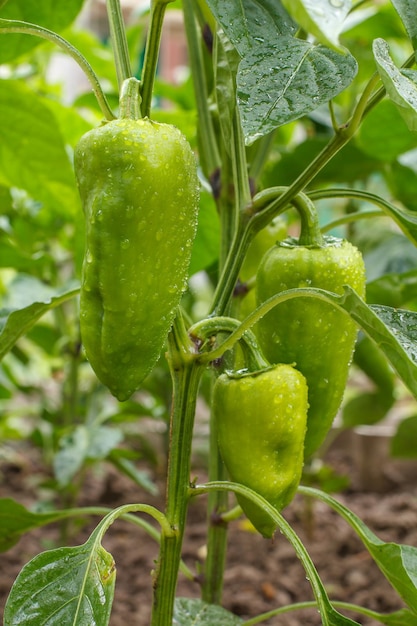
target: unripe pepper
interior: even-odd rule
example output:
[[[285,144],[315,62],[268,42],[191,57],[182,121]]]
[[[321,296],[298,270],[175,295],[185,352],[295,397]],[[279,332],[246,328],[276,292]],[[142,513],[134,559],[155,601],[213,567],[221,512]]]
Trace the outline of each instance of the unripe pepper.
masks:
[[[121,118],[107,123],[83,135],[75,150],[75,171],[86,220],[86,242],[80,298],[80,321],[81,335],[87,357],[97,376],[119,400],[126,400],[138,387],[158,360],[186,284],[193,240],[196,230],[198,199],[198,184],[195,159],[189,144],[177,128],[145,119],[137,119],[138,107],[136,103],[132,117],[127,103]]]
[[[309,406],[305,450],[306,459],[322,444],[342,401],[357,334],[356,324],[345,314],[322,300],[300,297],[279,304],[259,321],[257,328],[259,342],[266,358],[272,363],[292,363],[306,377],[309,393]],[[341,295],[344,285],[350,285],[363,298],[365,294],[365,271],[362,257],[358,249],[348,242],[334,237],[324,237],[318,245],[301,245],[295,240],[286,240],[267,251],[258,270],[256,286],[258,304],[263,302],[274,295],[288,289],[304,287],[317,287]]]
[[[292,500],[300,481],[303,464],[303,445],[306,427],[307,409],[307,386],[302,374],[289,365],[278,365],[255,373],[227,372],[219,376],[214,385],[212,406],[220,453],[232,480],[253,489],[261,495],[279,511]],[[243,510],[258,531],[266,537],[271,537],[276,527],[269,516],[248,499],[238,495],[237,499]]]

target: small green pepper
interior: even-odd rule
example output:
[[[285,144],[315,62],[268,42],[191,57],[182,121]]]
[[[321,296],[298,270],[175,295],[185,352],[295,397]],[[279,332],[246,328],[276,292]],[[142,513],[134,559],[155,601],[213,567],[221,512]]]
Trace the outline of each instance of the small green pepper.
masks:
[[[82,339],[88,360],[98,377],[119,400],[126,400],[138,387],[158,360],[186,284],[192,245],[196,230],[198,199],[198,183],[195,159],[189,144],[177,128],[145,119],[131,119],[127,117],[109,122],[83,136],[75,149],[75,170],[86,219],[86,245],[82,276],[80,303],[80,322]]]
[[[302,374],[289,365],[278,365],[254,373],[238,372],[224,373],[216,380],[213,391],[213,413],[220,453],[232,480],[248,487],[260,494],[279,511],[292,500],[300,481],[303,464],[303,447],[307,415],[307,385]],[[237,496],[238,501],[246,515],[260,533],[267,538],[272,536],[276,526],[268,515],[247,498]]]
[[[309,392],[309,407],[304,456],[308,457],[322,444],[342,401],[357,334],[357,326],[347,315],[322,300],[299,297],[278,305],[260,320],[257,327],[259,342],[266,358],[272,363],[293,363],[306,378]],[[363,298],[365,294],[365,271],[362,257],[358,249],[347,241],[332,237],[324,237],[320,245],[300,245],[295,239],[288,239],[269,250],[264,257],[259,268],[256,285],[258,304],[287,289],[306,287],[317,287],[339,294],[343,292],[343,285],[350,285]]]

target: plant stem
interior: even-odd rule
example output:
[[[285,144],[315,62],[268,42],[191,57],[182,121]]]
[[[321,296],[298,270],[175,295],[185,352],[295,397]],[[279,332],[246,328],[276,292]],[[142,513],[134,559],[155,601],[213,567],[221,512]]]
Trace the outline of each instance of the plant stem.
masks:
[[[205,77],[205,68],[202,56],[202,52],[198,35],[196,21],[194,13],[195,8],[193,0],[183,0],[183,5],[184,23],[187,40],[189,60],[193,81],[197,112],[199,122],[198,126],[201,161],[205,174],[211,182],[220,166],[220,159],[217,142],[209,109],[209,100]]]
[[[141,111],[143,117],[150,117],[153,89],[159,53],[163,22],[165,14],[166,5],[175,0],[151,0],[150,26],[146,42],[144,61],[141,85],[141,98],[142,96]]]
[[[107,0],[107,12],[110,29],[110,33],[112,44],[117,76],[120,90],[124,81],[132,76],[128,45],[123,17],[120,4],[120,0]]]
[[[45,39],[55,44],[63,50],[76,61],[87,77],[92,87],[92,89],[105,119],[111,121],[115,117],[111,109],[103,92],[97,76],[89,63],[85,58],[73,45],[56,33],[40,26],[22,21],[0,19],[0,34],[17,33],[32,35]]]
[[[173,384],[173,401],[170,426],[170,439],[166,503],[166,517],[172,532],[167,533],[162,530],[159,556],[154,576],[154,594],[151,626],[171,626],[172,622],[177,580],[181,559],[181,551],[188,504],[188,495],[190,471],[191,448],[196,401],[200,379],[204,368],[197,365],[195,351],[188,338],[181,317],[177,317],[169,338],[169,361]]]

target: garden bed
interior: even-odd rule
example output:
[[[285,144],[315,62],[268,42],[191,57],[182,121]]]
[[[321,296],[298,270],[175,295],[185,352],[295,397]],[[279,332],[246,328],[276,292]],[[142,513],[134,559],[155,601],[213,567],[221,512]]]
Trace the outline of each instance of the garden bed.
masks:
[[[401,608],[402,603],[387,583],[350,527],[324,504],[316,502],[311,509],[303,498],[297,497],[284,513],[305,543],[331,598],[359,604],[377,611],[388,612]],[[246,618],[288,603],[312,599],[310,587],[303,570],[287,540],[278,533],[272,542],[248,531],[239,520],[231,525],[225,582],[224,607]],[[383,540],[417,545],[417,486],[412,477],[386,465],[387,486],[383,493],[364,490],[354,483],[358,480],[351,459],[339,450],[331,454],[329,460],[339,471],[353,477],[350,487],[336,497],[357,514]],[[151,598],[151,573],[157,553],[156,544],[139,529],[119,520],[110,529],[104,540],[104,547],[114,555],[117,568],[116,592],[111,621],[111,626],[148,626]],[[98,475],[88,477],[82,496],[82,504],[99,504],[112,507],[137,501],[163,506],[163,498],[137,492],[136,487],[111,469]],[[30,533],[2,557],[0,584],[0,616],[13,581],[23,564],[40,551],[54,546],[59,538],[58,526],[50,526]],[[23,463],[3,463],[0,497],[11,497],[28,506],[34,504],[35,496],[31,485],[38,469],[35,458],[26,457]],[[203,560],[206,532],[206,499],[201,498],[191,503],[183,554],[183,558],[192,569]],[[319,626],[321,622],[315,610],[310,609],[269,619],[265,624],[292,626]],[[178,595],[199,597],[199,584],[187,580],[180,574]],[[78,530],[73,544],[82,543],[93,529],[93,523]],[[348,614],[363,625],[369,626],[377,622],[352,614]],[[201,481],[206,477],[195,470]]]

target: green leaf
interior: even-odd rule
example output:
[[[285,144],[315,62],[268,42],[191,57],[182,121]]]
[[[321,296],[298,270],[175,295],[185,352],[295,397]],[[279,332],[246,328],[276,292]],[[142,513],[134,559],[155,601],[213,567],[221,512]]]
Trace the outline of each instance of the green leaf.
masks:
[[[10,285],[8,297],[4,299],[0,313],[0,360],[11,349],[19,338],[33,326],[40,317],[48,311],[77,294],[79,289],[78,284],[72,283],[59,289],[52,288],[29,276],[18,275]]]
[[[416,615],[407,609],[402,609],[400,610],[386,615],[382,614],[377,615],[378,622],[379,622],[388,626],[415,626],[416,622]]]
[[[85,544],[71,548],[60,548],[42,553],[34,558],[22,569],[13,586],[6,604],[4,614],[4,626],[16,626],[23,624],[27,626],[38,626],[43,623],[71,626],[108,626],[113,601],[116,572],[113,557],[102,547],[98,539],[98,533],[94,532]]]
[[[264,42],[277,42],[281,36],[295,34],[296,26],[281,4],[275,0],[241,0],[237,2],[224,2],[224,0],[207,0],[208,5],[215,17],[222,27],[227,36],[236,48],[240,55],[244,56],[248,51]]]
[[[318,174],[313,182],[314,187],[337,183],[344,184],[365,180],[377,170],[381,168],[380,161],[370,157],[361,150],[351,141],[339,152],[330,161]],[[324,137],[314,137],[296,145],[291,152],[282,151],[277,161],[268,163],[262,174],[262,181],[264,188],[275,186],[277,179],[284,182],[295,180],[327,144],[328,139]]]
[[[415,0],[391,0],[393,5],[397,11],[403,23],[412,42],[414,50],[417,48],[417,18],[416,11]]]
[[[390,274],[384,275],[372,281],[367,284],[367,299],[369,303],[377,303],[397,308],[403,307],[417,298],[417,269],[400,274]]]
[[[342,415],[343,427],[350,428],[360,425],[374,425],[386,417],[388,411],[394,403],[394,399],[383,393],[375,392],[369,392],[356,396],[347,402],[343,408]]]
[[[345,286],[343,295],[339,296],[323,290],[306,288],[284,292],[275,297],[284,300],[287,294],[301,295],[310,293],[311,296],[322,297],[335,305],[344,309],[358,325],[377,345],[389,361],[394,369],[413,395],[417,398],[417,312],[399,309],[378,305],[367,305],[350,286]]]
[[[300,492],[310,496],[316,497],[326,503],[345,519],[359,536],[376,563],[386,578],[411,610],[417,616],[417,548],[413,546],[383,542],[351,511],[326,493],[311,488],[301,487]]]
[[[237,96],[246,140],[249,144],[278,127],[309,113],[334,97],[350,84],[356,74],[357,66],[355,59],[350,54],[342,55],[320,45],[316,45],[287,36],[278,38],[272,49],[269,41],[264,44],[260,43],[244,56],[239,67],[237,79]]]
[[[38,513],[33,513],[17,502],[10,498],[0,498],[0,552],[6,551],[18,542],[21,536],[30,530],[34,529],[59,520],[68,517],[68,513],[64,512]]]
[[[351,8],[352,4],[350,0],[280,0],[292,18],[302,27],[305,32],[314,35],[319,42],[336,50],[343,51],[343,48],[339,42],[338,37],[340,33],[344,22]]]
[[[416,444],[417,438],[417,414],[401,420],[398,426],[397,431],[391,440],[391,455],[397,458],[412,459],[417,459],[417,448]]]
[[[186,598],[177,598],[175,602],[173,626],[214,626],[237,626],[244,623],[244,620],[219,606],[208,604],[198,599]]]
[[[415,76],[405,71],[401,72],[394,64],[389,55],[389,46],[383,39],[379,38],[373,42],[373,52],[380,76],[388,95],[397,107],[406,122],[409,129],[413,131],[417,131],[417,84],[407,76]]]
[[[4,19],[11,19],[20,20],[40,25],[48,28],[58,33],[72,23],[82,7],[84,0],[67,0],[64,2],[51,2],[51,0],[14,0],[9,2],[3,7],[4,3],[0,3],[1,12],[0,17]],[[16,34],[9,34],[0,36],[0,64],[9,62],[32,49],[43,41],[42,40],[32,36]]]
[[[382,161],[392,162],[400,155],[412,149],[415,145],[415,136],[411,134],[407,125],[394,103],[390,100],[384,100],[369,112],[361,124],[356,139],[358,145],[364,153],[375,159]]]
[[[54,458],[53,465],[56,478],[61,487],[68,485],[87,460],[100,460],[106,458],[109,453],[123,440],[123,434],[120,429],[94,424],[78,425],[69,433],[62,437],[60,441],[60,448]]]
[[[33,199],[40,201],[57,215],[67,214],[72,215],[79,210],[80,202],[73,172],[58,125],[49,107],[24,84],[18,81],[0,80],[0,117],[3,121],[0,127],[0,155],[2,166],[0,173],[0,184],[26,190]]]

